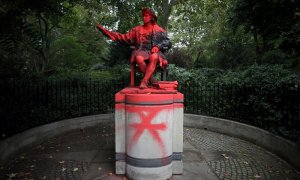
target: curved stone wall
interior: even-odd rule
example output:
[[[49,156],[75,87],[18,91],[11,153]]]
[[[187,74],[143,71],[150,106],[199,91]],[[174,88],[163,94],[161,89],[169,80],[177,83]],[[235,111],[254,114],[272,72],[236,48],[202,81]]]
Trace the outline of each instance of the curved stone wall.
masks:
[[[1,155],[0,160],[0,164],[4,163],[8,158],[17,152],[24,147],[34,143],[38,143],[46,139],[65,132],[67,131],[93,126],[99,123],[104,122],[113,122],[114,116],[113,114],[98,114],[100,115],[87,116],[76,118],[64,120],[44,125],[33,128],[25,131],[21,133],[17,134],[2,141],[0,141],[0,153]]]
[[[235,137],[246,140],[264,148],[273,153],[279,156],[291,164],[300,169],[300,146],[288,140],[281,137],[275,135],[265,130],[252,126],[234,121],[218,118],[210,117],[199,115],[189,114],[185,114],[184,119],[184,126],[188,127],[192,127],[201,128]]]

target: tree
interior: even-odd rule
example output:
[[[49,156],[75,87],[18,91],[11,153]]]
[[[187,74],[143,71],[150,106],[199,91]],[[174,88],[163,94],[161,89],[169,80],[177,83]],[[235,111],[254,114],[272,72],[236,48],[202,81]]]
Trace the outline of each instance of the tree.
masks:
[[[1,22],[5,25],[0,28],[1,33],[0,37],[1,49],[0,51],[3,58],[1,64],[5,64],[10,61],[21,62],[22,65],[17,68],[20,72],[25,70],[34,71],[38,73],[44,73],[49,65],[49,52],[55,31],[57,27],[61,16],[66,15],[71,4],[70,4],[63,0],[47,0],[43,1],[33,0],[28,1],[24,0],[12,1],[5,0],[1,2],[1,9],[0,14]],[[3,70],[2,68],[1,73],[11,70]],[[14,73],[6,72],[11,75]],[[9,43],[9,47],[5,45]]]
[[[264,0],[260,1],[252,0],[236,0],[234,3],[232,16],[231,21],[234,27],[243,26],[247,32],[251,32],[255,43],[257,59],[257,63],[261,65],[263,55],[269,51],[282,50],[288,54],[291,54],[291,58],[299,57],[300,50],[299,35],[300,31],[299,24],[300,26],[299,14],[300,2],[293,0],[284,1],[286,0]]]
[[[204,0],[200,1],[190,0],[174,6],[174,13],[171,14],[170,29],[175,46],[185,50],[186,53],[191,57],[190,61],[194,62],[195,68],[206,67],[237,67],[236,63],[239,61],[232,62],[232,57],[237,54],[241,54],[243,52],[237,53],[232,53],[236,50],[240,50],[240,48],[234,48],[235,44],[248,47],[249,36],[245,35],[239,31],[238,35],[234,35],[228,21],[230,16],[229,12],[233,0],[218,1],[210,0]],[[244,62],[244,57],[238,57],[240,62]],[[224,63],[226,62],[226,66],[220,64]],[[249,49],[245,47],[245,49]]]

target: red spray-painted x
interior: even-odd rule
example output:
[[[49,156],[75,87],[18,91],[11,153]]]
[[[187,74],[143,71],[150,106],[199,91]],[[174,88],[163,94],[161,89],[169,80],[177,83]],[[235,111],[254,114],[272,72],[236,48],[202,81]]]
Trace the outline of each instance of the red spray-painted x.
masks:
[[[165,146],[160,136],[158,131],[165,131],[167,128],[167,123],[165,122],[157,124],[152,124],[151,122],[158,114],[160,112],[164,110],[167,110],[172,108],[171,106],[159,107],[155,107],[155,106],[147,108],[142,106],[127,106],[126,109],[127,112],[139,114],[141,121],[140,123],[133,123],[129,124],[129,127],[135,129],[135,132],[132,138],[129,142],[129,148],[131,148],[139,139],[145,130],[149,131],[151,135],[158,144],[164,158],[166,155],[166,151]]]

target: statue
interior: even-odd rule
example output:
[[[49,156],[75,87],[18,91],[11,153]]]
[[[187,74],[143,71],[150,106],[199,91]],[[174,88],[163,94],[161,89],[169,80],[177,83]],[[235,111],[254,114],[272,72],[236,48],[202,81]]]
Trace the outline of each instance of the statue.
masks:
[[[140,70],[144,75],[139,87],[142,89],[148,88],[149,81],[154,84],[155,80],[152,76],[155,71],[157,63],[159,63],[159,65],[162,69],[166,68],[168,63],[163,53],[172,47],[171,42],[167,36],[167,32],[161,27],[156,24],[157,18],[153,10],[146,8],[142,9],[143,24],[135,27],[125,34],[123,34],[116,32],[112,32],[106,29],[99,25],[97,27],[104,35],[108,37],[114,41],[118,41],[129,45],[134,47],[130,60],[130,63],[137,63]]]

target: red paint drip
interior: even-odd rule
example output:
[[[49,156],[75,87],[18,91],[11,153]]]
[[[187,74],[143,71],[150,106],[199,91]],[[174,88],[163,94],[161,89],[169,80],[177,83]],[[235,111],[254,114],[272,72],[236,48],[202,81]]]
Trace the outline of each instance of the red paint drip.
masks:
[[[126,110],[127,112],[136,113],[140,115],[141,121],[140,123],[133,123],[129,124],[130,127],[135,129],[135,132],[132,138],[129,142],[129,148],[131,148],[138,140],[145,130],[148,130],[154,139],[158,144],[161,150],[163,157],[166,157],[166,151],[165,146],[159,134],[159,131],[164,131],[168,128],[166,123],[152,124],[151,121],[152,121],[154,117],[156,117],[158,113],[164,110],[169,110],[173,108],[173,106],[155,106],[148,108],[140,106],[126,106]]]

